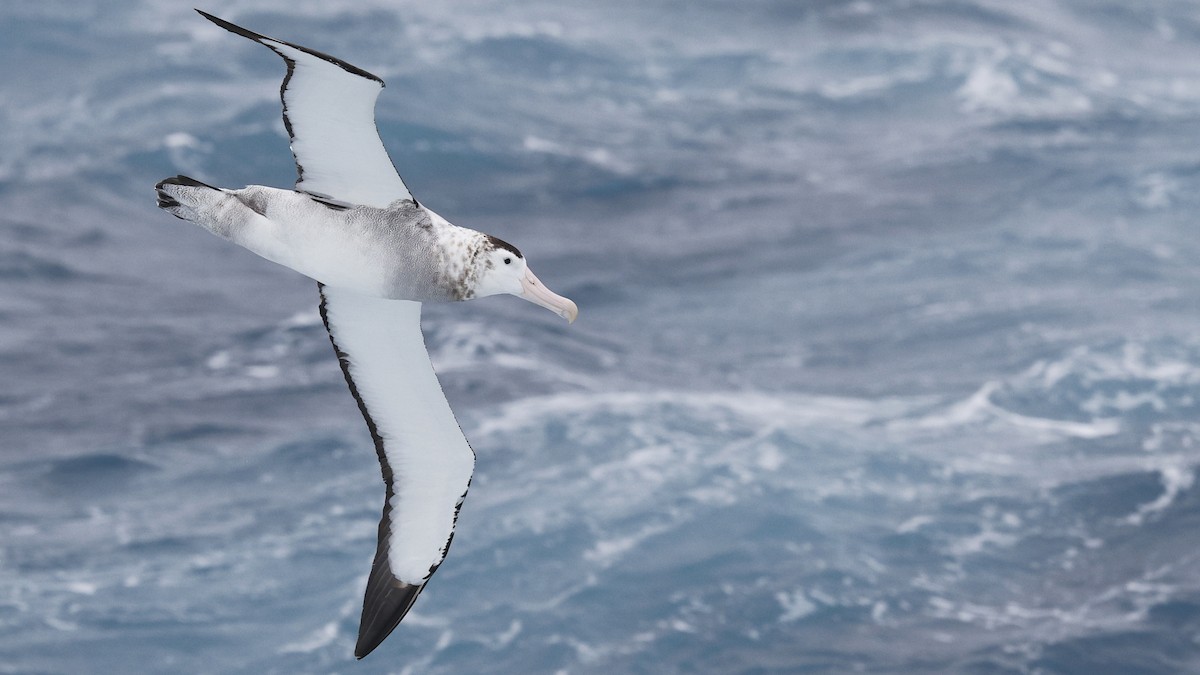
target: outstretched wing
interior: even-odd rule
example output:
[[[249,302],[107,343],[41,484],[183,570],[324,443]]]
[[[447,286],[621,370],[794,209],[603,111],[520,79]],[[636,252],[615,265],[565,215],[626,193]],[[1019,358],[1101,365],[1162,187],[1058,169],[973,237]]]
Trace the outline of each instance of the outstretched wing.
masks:
[[[457,423],[432,368],[420,329],[420,303],[371,297],[321,285],[321,314],[346,378],[374,440],[386,487],[377,550],[366,590],[356,654],[360,659],[376,647],[400,622],[448,551],[457,516],[471,479],[475,457]]]
[[[264,36],[197,9],[200,14],[220,27],[269,47],[287,62],[287,73],[281,87],[284,125],[289,135],[298,173],[296,188],[314,194],[356,204],[383,207],[398,199],[413,199],[390,159],[378,134],[374,114],[376,100],[385,83],[377,76],[332,56],[294,44]]]

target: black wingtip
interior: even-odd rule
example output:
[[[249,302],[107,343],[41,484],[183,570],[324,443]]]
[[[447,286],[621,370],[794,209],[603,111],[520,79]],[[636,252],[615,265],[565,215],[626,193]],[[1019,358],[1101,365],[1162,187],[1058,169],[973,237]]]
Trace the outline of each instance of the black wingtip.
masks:
[[[222,28],[229,31],[260,43],[271,48],[287,61],[292,61],[276,48],[272,47],[270,43],[287,46],[296,49],[333,64],[354,75],[375,81],[384,87],[384,81],[379,77],[367,71],[334,56],[293,43],[269,37],[242,27],[208,13],[195,7],[195,9],[200,15]]]
[[[390,574],[386,557],[381,560],[377,558],[367,585],[357,641],[354,652],[356,659],[361,659],[368,655],[392,633],[412,607],[425,584],[415,585],[403,583]]]
[[[202,16],[218,26],[226,30],[258,42],[271,39],[266,36],[252,31],[215,16],[197,8],[194,9]]]
[[[379,524],[377,549],[365,590],[358,638],[355,648],[355,658],[361,659],[370,653],[392,633],[412,607],[428,580],[415,584],[407,583],[399,579],[392,573],[389,553],[391,534],[390,505],[394,494],[389,481],[382,517]]]

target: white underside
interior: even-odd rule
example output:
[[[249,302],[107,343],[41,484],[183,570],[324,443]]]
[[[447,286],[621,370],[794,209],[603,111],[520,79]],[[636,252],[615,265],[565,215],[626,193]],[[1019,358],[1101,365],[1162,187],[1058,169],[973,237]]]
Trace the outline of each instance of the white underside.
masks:
[[[321,205],[306,195],[292,190],[284,190],[260,186],[249,186],[241,190],[226,190],[227,195],[252,195],[269,206],[265,216],[230,200],[217,204],[207,216],[211,221],[230,223],[231,241],[265,258],[327,284],[349,289],[369,295],[384,295],[386,290],[387,270],[385,252],[377,243],[365,237],[363,229],[340,218],[341,213]]]
[[[420,329],[420,303],[370,297],[331,287],[325,287],[326,309],[331,331],[339,348],[349,356],[351,377],[384,443],[386,459],[394,474],[389,559],[393,575],[405,583],[420,584],[443,559],[459,504],[466,491],[474,466],[474,456],[444,396],[427,353]]]

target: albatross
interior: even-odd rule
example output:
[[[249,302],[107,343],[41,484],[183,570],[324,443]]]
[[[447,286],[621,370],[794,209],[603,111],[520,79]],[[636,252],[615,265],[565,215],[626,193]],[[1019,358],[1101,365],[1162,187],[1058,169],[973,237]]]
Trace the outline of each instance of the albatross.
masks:
[[[373,109],[384,84],[380,78],[339,58],[289,42],[274,39],[197,10],[215,25],[272,49],[288,67],[280,89],[284,122],[299,176],[292,190],[253,185],[240,189],[218,188],[182,175],[161,180],[156,187],[159,208],[317,281],[320,313],[347,383],[374,442],[386,489],[376,551],[366,586],[355,655],[359,660],[377,647],[400,623],[445,557],[473,471],[475,457],[446,400],[426,350],[420,327],[421,303],[465,300],[504,293],[520,296],[573,322],[579,311],[573,302],[550,291],[539,281],[516,246],[484,233],[454,225],[414,199],[390,159],[377,132]]]

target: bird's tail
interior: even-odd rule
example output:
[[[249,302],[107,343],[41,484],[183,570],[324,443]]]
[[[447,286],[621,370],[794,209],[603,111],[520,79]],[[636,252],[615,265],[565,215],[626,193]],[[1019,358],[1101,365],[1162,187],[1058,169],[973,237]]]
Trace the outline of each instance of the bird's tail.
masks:
[[[189,177],[180,175],[160,180],[155,186],[157,197],[157,206],[179,218],[193,222],[197,222],[199,218],[199,211],[204,204],[210,203],[213,198],[223,192],[222,190]]]

